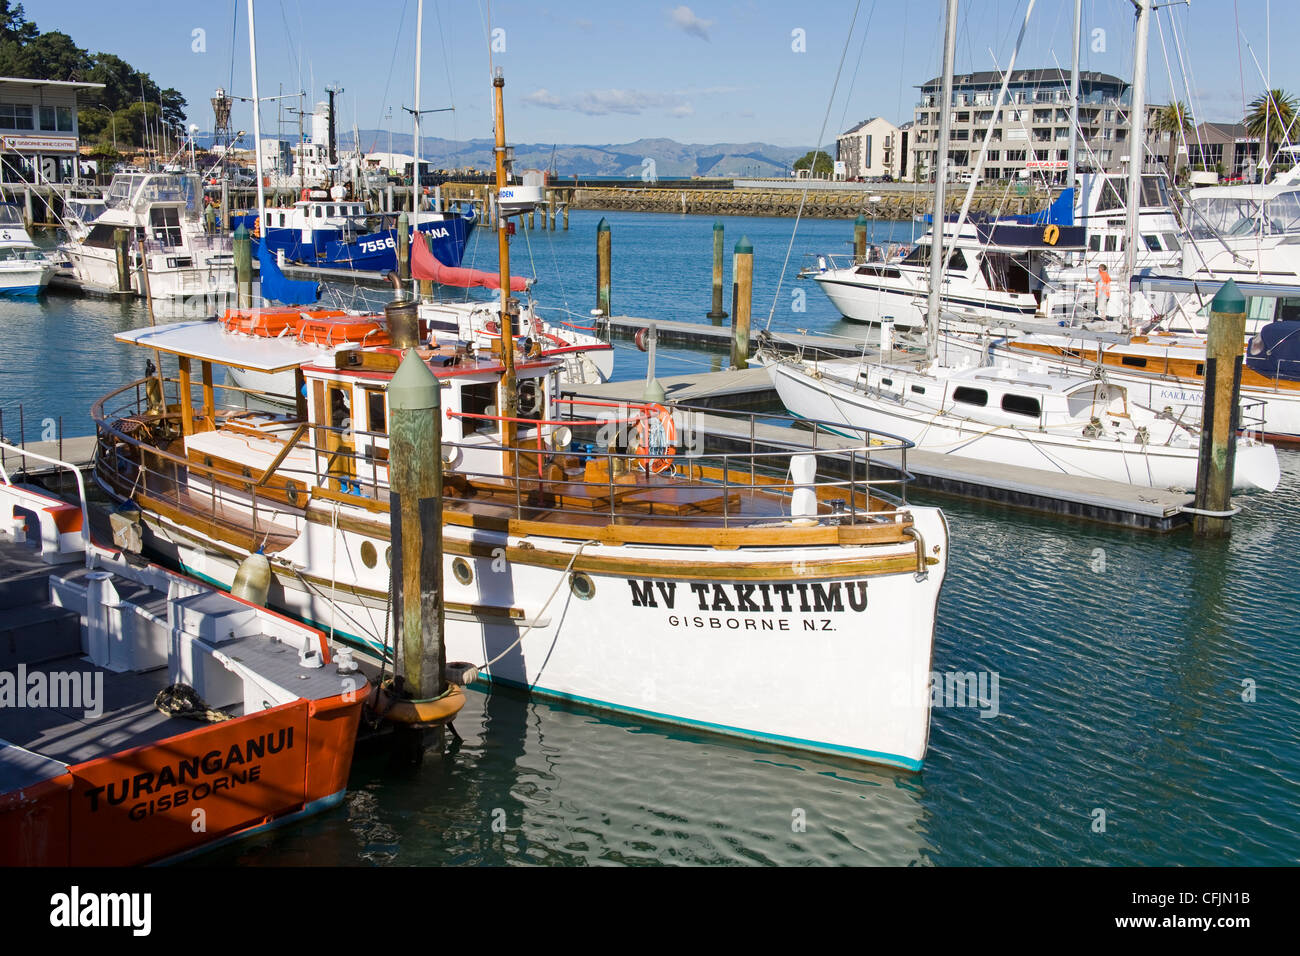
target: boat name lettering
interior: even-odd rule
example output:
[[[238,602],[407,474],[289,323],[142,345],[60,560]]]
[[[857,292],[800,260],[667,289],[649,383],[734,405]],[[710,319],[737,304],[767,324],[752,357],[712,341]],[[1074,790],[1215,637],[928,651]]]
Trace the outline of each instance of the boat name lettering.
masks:
[[[138,820],[154,812],[200,800],[217,791],[257,780],[261,777],[261,764],[252,764],[254,760],[294,750],[294,728],[289,726],[248,739],[243,745],[233,744],[225,751],[214,749],[203,755],[180,760],[157,771],[145,771],[104,785],[88,788],[84,794],[90,802],[90,812],[98,812],[103,806],[114,806],[143,796],[153,796],[168,788],[180,787],[193,781],[194,787],[162,795],[155,800],[134,805],[130,811],[131,818]]]
[[[771,614],[779,613],[864,612],[867,608],[867,581],[850,581],[829,583],[815,582],[746,584],[692,583],[688,585],[696,600],[698,610]],[[675,609],[677,581],[629,580],[632,606]]]

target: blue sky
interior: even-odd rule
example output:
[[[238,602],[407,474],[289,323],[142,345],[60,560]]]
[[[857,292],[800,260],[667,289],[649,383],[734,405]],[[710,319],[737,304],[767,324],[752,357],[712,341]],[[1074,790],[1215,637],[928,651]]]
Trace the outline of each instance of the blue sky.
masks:
[[[422,107],[456,106],[455,112],[425,117],[425,134],[464,139],[490,136],[489,40],[496,37],[492,61],[504,68],[507,82],[507,132],[511,142],[608,144],[656,136],[694,143],[763,141],[783,145],[812,144],[826,120],[828,142],[838,130],[876,114],[898,123],[910,118],[919,84],[940,72],[943,0],[826,0],[798,3],[781,0],[590,2],[425,0]],[[410,120],[400,109],[412,103],[416,0],[259,0],[256,4],[260,94],[305,88],[318,100],[326,83],[342,86],[341,125],[410,131]],[[1149,65],[1152,101],[1168,101],[1171,83],[1199,119],[1234,121],[1271,75],[1272,85],[1300,93],[1300,64],[1285,43],[1300,32],[1300,4],[1287,0],[1199,0],[1160,11],[1151,34]],[[246,7],[224,0],[192,5],[119,0],[107,9],[100,0],[63,0],[59,4],[27,3],[27,15],[45,30],[63,30],[83,47],[115,53],[188,97],[191,121],[210,129],[209,96],[218,85],[247,96],[250,90]],[[1007,62],[1029,0],[965,0],[960,13],[957,70],[986,70]],[[1084,0],[1084,68],[1130,77],[1133,21],[1131,0]],[[1022,67],[1069,66],[1073,0],[1038,0],[1018,62]],[[275,131],[276,106],[263,105],[263,132]],[[248,106],[237,106],[234,125],[252,130]],[[835,98],[830,100],[841,55],[845,61]]]

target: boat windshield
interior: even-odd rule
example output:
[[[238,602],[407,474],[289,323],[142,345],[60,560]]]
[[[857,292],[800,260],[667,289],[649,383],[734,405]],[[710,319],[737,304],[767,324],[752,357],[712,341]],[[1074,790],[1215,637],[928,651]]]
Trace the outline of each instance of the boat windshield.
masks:
[[[1259,219],[1259,204],[1256,200],[1245,197],[1216,197],[1193,200],[1194,213],[1190,229],[1193,239],[1209,239],[1218,236],[1239,236],[1250,235],[1256,232]]]
[[[24,227],[22,215],[18,207],[12,204],[0,204],[0,226],[11,226]]]
[[[197,177],[193,175],[150,173],[126,173],[113,176],[106,198],[108,207],[116,209],[134,208],[141,211],[150,204],[168,202],[185,202],[187,215],[197,214],[198,201],[201,191]]]
[[[66,215],[84,224],[90,224],[105,212],[106,206],[102,201],[70,200],[65,204],[65,211]]]

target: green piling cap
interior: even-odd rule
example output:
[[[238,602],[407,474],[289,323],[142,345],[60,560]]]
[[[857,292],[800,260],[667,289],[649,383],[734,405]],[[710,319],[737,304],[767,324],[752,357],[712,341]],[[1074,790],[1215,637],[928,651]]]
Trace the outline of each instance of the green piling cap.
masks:
[[[598,224],[597,229],[598,232],[610,232],[610,227],[606,219],[602,217]]]
[[[742,235],[742,236],[735,246],[734,251],[737,254],[744,254],[753,255],[753,248],[752,244],[747,237]]]
[[[724,227],[720,220],[716,220],[712,227],[715,232],[720,232],[724,230]]]
[[[863,214],[859,214],[854,221],[855,227],[865,227],[869,224],[869,220]]]
[[[404,227],[409,221],[408,215],[406,211],[403,211],[399,214],[398,219],[399,227]]]
[[[241,223],[236,230],[233,237],[236,240],[246,240],[250,237],[248,231],[245,225]]]
[[[420,359],[414,350],[408,349],[397,371],[389,382],[387,392],[390,411],[406,410],[415,411],[440,408],[440,384],[425,362]]]
[[[1237,314],[1246,312],[1246,300],[1238,288],[1234,280],[1230,278],[1215,295],[1210,306],[1211,311],[1224,314]]]

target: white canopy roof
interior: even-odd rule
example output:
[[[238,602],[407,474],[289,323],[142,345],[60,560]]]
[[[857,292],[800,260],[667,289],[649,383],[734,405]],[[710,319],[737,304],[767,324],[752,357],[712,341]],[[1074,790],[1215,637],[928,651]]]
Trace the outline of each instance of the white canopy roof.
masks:
[[[266,338],[227,332],[216,318],[142,328],[120,333],[114,337],[119,341],[176,355],[252,371],[271,373],[292,369],[324,358],[332,364],[333,351],[302,344],[292,337]]]

